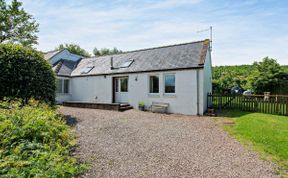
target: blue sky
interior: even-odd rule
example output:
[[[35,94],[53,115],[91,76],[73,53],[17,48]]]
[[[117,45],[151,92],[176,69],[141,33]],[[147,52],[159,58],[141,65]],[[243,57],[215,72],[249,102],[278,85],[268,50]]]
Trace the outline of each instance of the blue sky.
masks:
[[[110,48],[115,47],[124,51],[145,48],[195,41],[209,38],[209,32],[196,33],[198,31],[213,26],[213,42],[212,61],[213,65],[227,65],[250,64],[255,60],[259,60],[266,56],[276,58],[280,64],[288,65],[288,52],[287,48],[288,40],[288,1],[280,0],[276,1],[268,0],[167,0],[160,1],[152,0],[143,0],[139,1],[133,0],[128,1],[120,0],[101,1],[85,0],[64,0],[60,1],[56,0],[22,0],[24,8],[35,17],[40,26],[38,49],[44,51],[53,50],[59,43],[73,43],[78,44],[90,52],[96,47],[99,48],[106,47]]]

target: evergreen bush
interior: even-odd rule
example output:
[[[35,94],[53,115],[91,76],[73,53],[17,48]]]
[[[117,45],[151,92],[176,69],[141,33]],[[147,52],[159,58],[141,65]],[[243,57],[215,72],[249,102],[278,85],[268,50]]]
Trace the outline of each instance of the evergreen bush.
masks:
[[[31,48],[15,44],[0,44],[0,99],[5,97],[20,98],[27,100],[32,97],[38,100],[55,103],[55,92],[56,88],[55,79],[55,75],[50,64],[45,60],[42,53],[35,50]]]

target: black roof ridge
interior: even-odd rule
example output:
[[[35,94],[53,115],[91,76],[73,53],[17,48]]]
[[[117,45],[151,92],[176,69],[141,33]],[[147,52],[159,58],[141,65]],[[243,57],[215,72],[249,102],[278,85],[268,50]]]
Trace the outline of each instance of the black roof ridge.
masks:
[[[125,51],[121,53],[115,54],[111,54],[100,56],[94,56],[86,58],[83,59],[95,59],[103,57],[112,56],[114,56],[124,54],[135,52],[145,51],[157,49],[172,47],[176,46],[180,46],[190,44],[203,42],[210,39],[208,39],[208,38],[206,39],[197,41],[182,43],[174,44],[170,45],[166,45],[157,47],[146,48],[134,50],[129,51]]]

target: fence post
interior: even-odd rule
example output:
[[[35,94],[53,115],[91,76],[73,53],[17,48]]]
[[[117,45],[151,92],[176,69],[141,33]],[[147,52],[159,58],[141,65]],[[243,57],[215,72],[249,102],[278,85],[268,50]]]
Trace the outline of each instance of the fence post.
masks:
[[[254,108],[255,106],[254,111],[256,111],[257,113],[258,109],[258,98],[256,96],[254,99]]]
[[[207,111],[209,107],[209,93],[207,93],[207,102],[206,100],[207,104]]]
[[[278,96],[276,94],[276,101],[275,99],[276,103],[276,113],[277,115],[279,110],[278,105]]]
[[[288,97],[286,97],[286,114],[288,117]]]
[[[220,95],[220,101],[219,110],[221,113],[222,109],[222,95]]]

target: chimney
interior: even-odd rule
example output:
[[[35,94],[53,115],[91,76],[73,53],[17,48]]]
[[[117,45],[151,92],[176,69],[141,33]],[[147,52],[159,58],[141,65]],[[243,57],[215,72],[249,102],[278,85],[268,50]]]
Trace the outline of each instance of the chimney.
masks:
[[[113,64],[113,56],[111,56],[110,61],[110,68],[111,70],[114,69]]]

